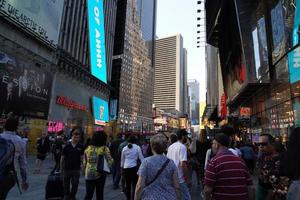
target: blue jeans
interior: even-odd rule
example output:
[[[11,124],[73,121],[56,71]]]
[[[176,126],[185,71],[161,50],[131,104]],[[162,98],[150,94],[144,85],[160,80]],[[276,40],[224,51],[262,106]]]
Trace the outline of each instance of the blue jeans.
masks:
[[[121,162],[117,161],[113,164],[112,168],[112,172],[113,182],[114,187],[116,188],[120,185],[119,184],[121,177],[121,170],[120,163]]]
[[[300,182],[299,180],[297,181],[293,181],[289,188],[287,195],[287,200],[293,200],[300,199]]]
[[[186,183],[184,182],[185,183],[180,183],[181,193],[181,200],[191,200],[191,196],[189,190],[189,189]]]

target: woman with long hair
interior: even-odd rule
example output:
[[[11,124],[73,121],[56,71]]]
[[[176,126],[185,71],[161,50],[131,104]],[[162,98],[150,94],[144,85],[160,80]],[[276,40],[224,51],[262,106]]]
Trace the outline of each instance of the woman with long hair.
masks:
[[[138,177],[137,173],[138,169],[138,159],[142,162],[144,158],[141,149],[138,145],[136,145],[137,140],[136,137],[131,135],[128,139],[128,144],[123,149],[121,155],[121,168],[122,168],[125,181],[125,192],[127,199],[128,200],[134,199],[135,188],[137,183]]]
[[[107,141],[107,136],[105,132],[103,131],[96,131],[92,137],[91,143],[87,148],[85,151],[84,157],[85,163],[85,171],[86,191],[85,200],[89,200],[93,199],[94,190],[96,189],[96,199],[99,200],[103,200],[104,184],[105,186],[106,174],[104,173],[99,173],[97,169],[97,165],[99,157],[99,156],[104,155],[107,159],[108,164],[111,166],[113,162],[113,160],[110,154],[110,150],[109,149],[106,145]]]

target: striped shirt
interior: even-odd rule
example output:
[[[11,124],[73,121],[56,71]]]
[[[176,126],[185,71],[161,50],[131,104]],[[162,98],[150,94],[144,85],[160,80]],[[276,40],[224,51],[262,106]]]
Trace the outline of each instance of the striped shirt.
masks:
[[[248,200],[248,191],[247,186],[252,185],[252,181],[244,161],[240,158],[234,155],[229,150],[225,150],[220,152],[213,158],[212,158],[207,167],[205,174],[205,185],[208,187],[213,188],[212,195],[213,200]]]

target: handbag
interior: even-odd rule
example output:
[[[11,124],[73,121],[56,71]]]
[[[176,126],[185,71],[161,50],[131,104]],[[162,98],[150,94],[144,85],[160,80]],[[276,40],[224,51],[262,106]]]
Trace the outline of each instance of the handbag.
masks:
[[[111,172],[109,165],[107,161],[107,157],[105,153],[105,151],[103,154],[98,156],[97,169],[98,172],[104,174],[110,174]]]
[[[167,159],[157,173],[153,179],[148,183],[146,183],[146,186],[148,186],[152,184],[159,176],[166,167],[170,161],[171,160],[167,158]]]

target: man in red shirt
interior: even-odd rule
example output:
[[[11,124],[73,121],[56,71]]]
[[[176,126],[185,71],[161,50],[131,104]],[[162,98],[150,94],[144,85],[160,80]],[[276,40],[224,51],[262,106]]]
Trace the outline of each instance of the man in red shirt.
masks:
[[[253,186],[252,181],[247,168],[243,160],[232,153],[228,148],[230,141],[229,137],[222,133],[216,135],[213,141],[212,146],[212,151],[216,156],[212,158],[207,167],[205,174],[205,185],[204,190],[205,196],[205,200],[252,200],[254,196],[254,190]]]

